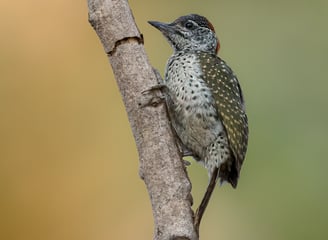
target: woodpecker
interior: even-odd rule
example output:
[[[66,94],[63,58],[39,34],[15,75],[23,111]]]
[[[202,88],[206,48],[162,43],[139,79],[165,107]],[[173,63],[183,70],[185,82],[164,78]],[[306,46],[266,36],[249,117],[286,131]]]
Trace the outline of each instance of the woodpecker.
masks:
[[[168,110],[172,125],[185,148],[191,152],[196,161],[200,162],[207,168],[210,179],[216,168],[218,172],[217,176],[221,183],[227,181],[236,189],[242,164],[245,158],[248,141],[248,123],[242,90],[236,76],[229,66],[217,55],[220,48],[220,44],[213,26],[205,17],[195,14],[190,14],[179,18],[170,24],[154,21],[148,21],[151,25],[158,29],[166,38],[174,50],[173,54],[169,59],[166,67],[164,83]]]

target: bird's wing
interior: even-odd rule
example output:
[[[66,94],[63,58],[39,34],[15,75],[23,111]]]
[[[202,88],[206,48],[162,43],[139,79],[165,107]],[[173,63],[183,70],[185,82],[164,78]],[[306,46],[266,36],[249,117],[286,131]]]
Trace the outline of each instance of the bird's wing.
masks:
[[[216,104],[220,118],[222,121],[227,133],[231,149],[238,163],[238,168],[239,170],[245,157],[248,141],[248,121],[245,109],[243,95],[238,80],[229,66],[225,62],[215,55],[203,53],[200,56],[201,65],[204,78],[209,88],[211,88]]]

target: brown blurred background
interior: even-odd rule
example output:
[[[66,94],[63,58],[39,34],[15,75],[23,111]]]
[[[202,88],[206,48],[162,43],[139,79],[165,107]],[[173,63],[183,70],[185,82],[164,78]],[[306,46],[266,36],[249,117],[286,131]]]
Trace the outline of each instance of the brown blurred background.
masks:
[[[41,239],[46,240],[70,239],[89,240],[128,239],[152,239],[153,223],[150,202],[144,185],[138,176],[138,160],[135,146],[120,95],[105,54],[97,37],[87,20],[87,2],[67,0],[47,1],[38,0],[24,1],[1,0],[0,8],[0,239],[13,240]],[[328,186],[326,178],[328,169],[327,148],[328,98],[327,94],[328,82],[328,4],[327,0],[301,1],[227,1],[190,1],[186,0],[172,1],[131,0],[130,4],[139,27],[145,38],[145,46],[152,64],[163,73],[166,61],[171,53],[171,49],[159,32],[147,24],[146,20],[172,21],[178,16],[190,13],[197,13],[207,16],[215,26],[221,42],[220,56],[225,59],[238,75],[245,94],[250,124],[250,138],[249,149],[238,189],[234,190],[228,185],[217,188],[204,219],[201,229],[202,239],[256,240],[297,239],[328,239]],[[193,162],[188,170],[193,184],[193,193],[195,204],[199,203],[207,183],[207,172]]]

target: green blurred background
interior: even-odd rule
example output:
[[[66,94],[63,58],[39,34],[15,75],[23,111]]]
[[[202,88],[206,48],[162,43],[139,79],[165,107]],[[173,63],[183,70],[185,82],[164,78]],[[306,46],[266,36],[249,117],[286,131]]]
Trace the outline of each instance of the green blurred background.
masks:
[[[25,1],[1,0],[0,7],[0,239],[13,240],[42,239],[46,240],[71,239],[87,240],[130,239],[152,239],[153,223],[150,203],[144,184],[138,177],[138,160],[135,145],[116,83],[100,42],[87,20],[87,1],[60,0],[52,1],[37,0]],[[173,0],[161,1],[131,0],[130,4],[139,27],[145,38],[145,46],[152,64],[163,73],[166,61],[171,53],[171,49],[159,32],[147,24],[146,20],[172,21],[178,16],[190,13],[197,13],[207,16],[215,26],[221,42],[220,56],[225,59],[238,75],[245,94],[250,125],[249,149],[237,191],[226,185],[217,189],[206,213],[201,228],[201,239],[253,240],[328,239],[328,185],[325,178],[328,168],[327,124],[328,120],[327,72],[328,66],[328,0],[252,1],[201,1]],[[188,169],[193,185],[193,193],[195,204],[199,203],[208,180],[206,171],[194,162]]]

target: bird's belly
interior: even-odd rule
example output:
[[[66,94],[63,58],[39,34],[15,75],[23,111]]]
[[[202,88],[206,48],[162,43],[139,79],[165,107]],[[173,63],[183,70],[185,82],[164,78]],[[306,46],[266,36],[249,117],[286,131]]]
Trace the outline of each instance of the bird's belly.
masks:
[[[177,94],[175,91],[171,91],[170,98],[168,102],[168,106],[172,124],[177,134],[184,145],[203,160],[206,154],[206,148],[212,143],[213,143],[223,129],[222,123],[219,119],[217,111],[209,89],[204,85],[202,89],[206,88],[206,90],[200,90],[198,92],[193,88],[189,86],[184,86],[185,91],[190,93],[194,91],[195,93],[190,95],[181,93]],[[202,96],[206,91],[207,97]]]
[[[215,101],[212,95],[211,90],[203,79],[203,74],[199,64],[198,58],[193,54],[189,54],[179,55],[179,54],[169,59],[165,79],[165,83],[169,91],[168,96],[167,103],[172,124],[177,134],[184,145],[201,158],[205,157],[206,147],[215,141],[220,132],[224,131],[221,121],[219,118]]]

